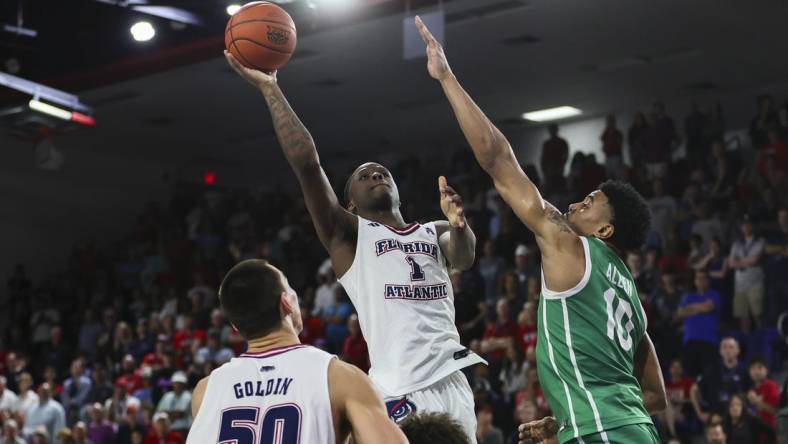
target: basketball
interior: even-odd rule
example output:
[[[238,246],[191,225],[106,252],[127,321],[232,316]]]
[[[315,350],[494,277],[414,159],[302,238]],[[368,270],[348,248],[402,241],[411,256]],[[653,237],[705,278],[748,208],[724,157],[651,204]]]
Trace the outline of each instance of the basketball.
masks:
[[[231,17],[227,24],[225,31],[225,47],[240,63],[249,68],[270,72],[283,67],[289,60],[296,47],[296,30],[294,22],[288,13],[280,7],[267,1],[259,1],[246,4]]]

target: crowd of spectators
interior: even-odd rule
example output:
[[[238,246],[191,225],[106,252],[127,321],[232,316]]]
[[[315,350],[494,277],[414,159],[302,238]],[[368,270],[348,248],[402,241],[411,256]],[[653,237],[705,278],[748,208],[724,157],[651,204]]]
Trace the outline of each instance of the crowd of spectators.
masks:
[[[369,368],[367,349],[352,305],[334,275],[298,191],[229,189],[178,184],[171,201],[148,203],[127,236],[111,245],[79,244],[74,248],[67,268],[36,283],[30,281],[22,264],[12,271],[0,307],[9,321],[0,332],[0,443],[183,443],[191,422],[190,391],[199,379],[244,350],[244,342],[219,311],[216,291],[223,274],[239,260],[264,257],[282,269],[300,296],[305,325],[300,340],[333,353],[365,370]],[[628,180],[646,197],[654,222],[644,250],[625,254],[649,320],[649,330],[663,366],[671,406],[654,418],[665,441],[689,442],[704,433],[737,443],[770,443],[788,432],[788,392],[768,376],[770,371],[782,371],[784,341],[777,331],[778,315],[788,310],[788,179],[788,110],[764,95],[750,124],[750,140],[736,146],[725,140],[726,122],[719,104],[704,110],[694,104],[680,128],[658,102],[647,113],[638,113],[625,135],[612,114],[600,139],[604,164],[593,154],[570,150],[557,125],[551,125],[541,153],[540,166],[524,165],[524,170],[558,209],[580,199],[607,178]],[[478,238],[477,264],[467,272],[451,271],[457,326],[463,342],[490,362],[466,369],[478,409],[478,442],[485,444],[516,442],[515,426],[550,414],[535,367],[536,326],[540,289],[540,256],[532,234],[514,217],[466,148],[443,159],[404,158],[390,167],[402,193],[404,217],[424,221],[441,218],[434,178],[443,173],[463,197],[468,218]]]

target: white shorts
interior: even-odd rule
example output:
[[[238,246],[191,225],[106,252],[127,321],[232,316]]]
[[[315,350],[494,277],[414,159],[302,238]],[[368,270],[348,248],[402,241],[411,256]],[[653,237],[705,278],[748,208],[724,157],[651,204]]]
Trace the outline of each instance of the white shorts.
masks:
[[[464,374],[459,370],[427,387],[400,397],[389,397],[383,399],[390,417],[396,422],[404,420],[408,415],[420,412],[439,412],[446,413],[460,423],[472,443],[476,443],[476,418],[474,408],[474,397],[470,386]]]

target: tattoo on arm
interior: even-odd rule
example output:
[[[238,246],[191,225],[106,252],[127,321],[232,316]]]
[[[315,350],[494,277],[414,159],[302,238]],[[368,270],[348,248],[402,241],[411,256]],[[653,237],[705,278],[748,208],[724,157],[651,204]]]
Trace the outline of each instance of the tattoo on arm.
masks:
[[[317,155],[313,140],[310,134],[293,110],[282,93],[278,86],[274,85],[272,90],[264,95],[269,108],[272,118],[277,137],[284,152],[289,161],[301,163],[312,158],[317,158]]]
[[[561,232],[572,232],[572,230],[564,216],[557,210],[551,206],[546,209],[546,210],[549,221],[557,226]]]

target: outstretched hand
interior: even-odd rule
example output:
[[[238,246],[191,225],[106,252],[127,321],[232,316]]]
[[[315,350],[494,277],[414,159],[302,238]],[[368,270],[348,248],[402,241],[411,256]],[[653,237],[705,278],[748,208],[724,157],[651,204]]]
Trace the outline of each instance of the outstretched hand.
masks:
[[[243,65],[229,52],[225,50],[224,53],[229,65],[243,78],[252,85],[259,88],[275,84],[277,80],[276,77],[276,71],[271,72],[270,74],[254,69],[248,68]]]
[[[415,21],[419,33],[426,46],[426,52],[428,60],[427,68],[430,75],[437,80],[443,80],[451,76],[452,72],[447,60],[442,46],[434,37],[430,32],[419,16],[416,16]]]
[[[456,228],[464,229],[466,225],[466,221],[462,204],[462,200],[460,196],[452,187],[448,185],[445,176],[440,176],[438,180],[440,196],[440,206],[451,227]]]
[[[549,416],[542,419],[523,424],[520,425],[518,429],[519,433],[519,439],[518,444],[537,444],[545,442],[554,442],[554,439],[559,429],[559,425],[555,418],[551,416]]]

